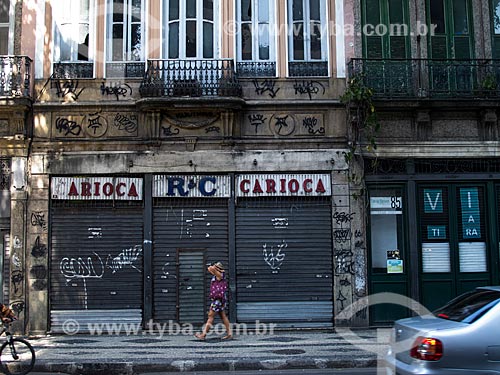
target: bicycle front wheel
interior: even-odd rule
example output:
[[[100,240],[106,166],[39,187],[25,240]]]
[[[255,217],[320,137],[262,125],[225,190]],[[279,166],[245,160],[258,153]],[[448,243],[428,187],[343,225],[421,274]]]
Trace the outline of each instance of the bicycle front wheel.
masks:
[[[0,349],[0,368],[6,375],[24,375],[28,373],[33,369],[35,361],[35,351],[29,342],[21,338],[13,338],[12,340],[4,342]]]

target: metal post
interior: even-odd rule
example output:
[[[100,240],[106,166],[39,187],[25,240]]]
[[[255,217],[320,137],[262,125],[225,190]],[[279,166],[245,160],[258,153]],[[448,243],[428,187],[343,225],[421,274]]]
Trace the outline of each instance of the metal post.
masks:
[[[144,178],[144,229],[143,252],[144,271],[143,272],[143,298],[144,302],[143,313],[143,324],[147,324],[152,318],[153,299],[152,296],[153,291],[152,282],[153,267],[152,260],[152,230],[153,220],[152,197],[152,174],[147,174]]]

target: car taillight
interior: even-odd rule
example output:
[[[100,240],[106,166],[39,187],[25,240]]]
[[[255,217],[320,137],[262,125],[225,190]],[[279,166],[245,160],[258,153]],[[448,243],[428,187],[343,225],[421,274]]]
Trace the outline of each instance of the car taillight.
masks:
[[[436,361],[440,359],[443,355],[443,346],[441,341],[435,338],[421,337],[421,336],[416,339],[410,352],[411,357],[422,360],[431,361]]]

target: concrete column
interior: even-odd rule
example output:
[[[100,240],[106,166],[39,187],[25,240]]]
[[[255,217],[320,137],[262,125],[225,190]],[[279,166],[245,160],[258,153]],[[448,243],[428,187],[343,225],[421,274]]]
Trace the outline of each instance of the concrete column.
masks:
[[[335,318],[335,326],[339,327],[346,326],[353,327],[368,326],[368,316],[366,308],[359,311],[350,311],[348,308],[359,299],[367,295],[367,272],[365,226],[364,192],[362,182],[363,165],[354,158],[349,164],[349,170],[341,171],[333,174],[332,192],[333,196],[333,219],[332,223],[334,244],[334,293],[333,297]]]
[[[29,313],[27,329],[30,334],[45,334],[48,329],[48,283],[49,265],[48,248],[49,238],[48,234],[49,216],[49,179],[48,175],[40,175],[36,174],[31,176],[30,183],[30,196],[28,204],[27,215],[28,220],[27,227],[26,262],[28,268],[27,273],[27,281],[28,309]]]
[[[27,205],[26,176],[26,158],[16,157],[12,159],[11,198],[10,241],[11,245],[9,270],[10,274],[9,287],[9,303],[18,316],[18,320],[13,324],[12,329],[15,333],[20,333],[22,334],[26,332],[27,313],[26,296],[26,274],[27,270],[26,259],[26,209]]]

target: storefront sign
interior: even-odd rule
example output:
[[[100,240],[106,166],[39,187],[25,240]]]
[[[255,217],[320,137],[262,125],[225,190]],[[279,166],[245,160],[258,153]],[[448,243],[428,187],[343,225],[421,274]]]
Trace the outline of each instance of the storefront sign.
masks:
[[[229,176],[211,176],[197,175],[177,176],[155,175],[153,182],[153,197],[181,197],[188,198],[201,197],[228,198],[230,195],[230,180]]]
[[[395,215],[402,214],[402,208],[403,204],[402,201],[402,197],[398,196],[391,196],[389,197],[370,197],[370,206],[372,215]]]
[[[438,225],[428,225],[427,228],[427,238],[430,239],[446,239],[446,226]]]
[[[65,200],[142,200],[142,192],[143,182],[142,178],[108,177],[53,177],[51,181],[51,193],[52,199]]]
[[[236,179],[236,186],[237,196],[252,197],[281,196],[331,196],[331,188],[330,175],[326,174],[289,174],[285,175],[271,174],[269,175],[239,175]]]
[[[481,238],[480,219],[479,194],[478,188],[460,188],[460,197],[462,217],[463,239],[476,239]]]
[[[443,198],[442,189],[423,189],[424,198],[423,196],[424,204],[424,213],[443,213]]]

